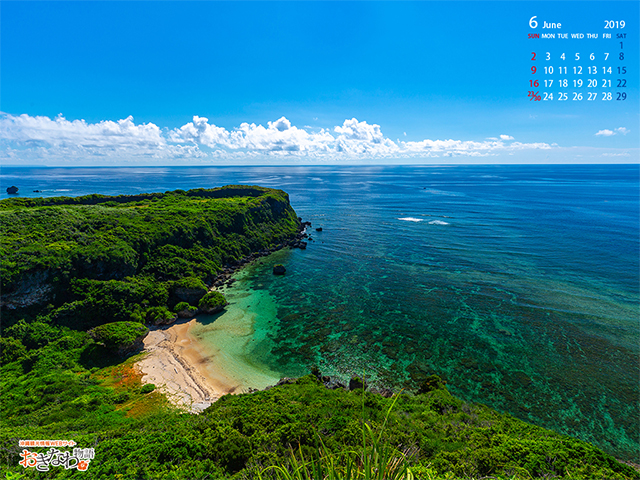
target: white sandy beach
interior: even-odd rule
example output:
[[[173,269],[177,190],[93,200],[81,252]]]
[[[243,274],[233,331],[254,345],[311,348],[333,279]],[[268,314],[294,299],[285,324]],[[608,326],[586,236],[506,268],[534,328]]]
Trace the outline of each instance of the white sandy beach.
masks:
[[[199,319],[179,320],[173,325],[152,330],[144,340],[144,350],[149,353],[137,364],[143,375],[142,382],[155,384],[157,388],[165,393],[171,402],[194,413],[202,411],[223,395],[233,393],[241,393],[275,384],[280,378],[279,374],[252,360],[248,352],[258,339],[254,327],[257,315],[275,315],[271,297],[261,292],[248,292],[233,288],[225,293],[230,303],[223,314],[213,318],[204,314]]]
[[[144,340],[144,350],[149,353],[137,364],[143,376],[141,380],[145,383],[153,383],[162,391],[167,394],[168,399],[173,403],[195,413],[200,412],[221,396],[234,390],[225,379],[209,378],[206,370],[200,366],[207,361],[200,352],[188,332],[195,320],[179,322],[163,329],[152,330]]]

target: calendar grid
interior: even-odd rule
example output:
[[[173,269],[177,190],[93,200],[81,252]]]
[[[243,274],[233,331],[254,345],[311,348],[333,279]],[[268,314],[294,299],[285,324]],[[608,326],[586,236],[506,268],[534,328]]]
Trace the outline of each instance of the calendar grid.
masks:
[[[628,88],[628,68],[625,61],[625,47],[629,39],[625,30],[627,24],[625,20],[603,20],[603,32],[564,32],[562,22],[539,21],[535,15],[529,22],[530,30],[536,33],[528,33],[528,39],[535,41],[529,53],[531,62],[527,90],[527,97],[530,102],[594,102],[598,101],[611,102],[624,102],[629,99]]]

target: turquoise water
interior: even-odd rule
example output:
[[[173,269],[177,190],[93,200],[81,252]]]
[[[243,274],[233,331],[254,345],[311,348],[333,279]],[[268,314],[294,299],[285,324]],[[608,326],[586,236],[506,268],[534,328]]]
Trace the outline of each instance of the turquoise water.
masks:
[[[410,389],[433,372],[446,379],[451,391],[462,398],[477,401],[525,420],[593,442],[621,458],[638,460],[640,415],[639,408],[639,195],[638,166],[550,166],[328,167],[210,167],[2,169],[2,190],[14,183],[24,192],[39,189],[45,195],[116,194],[249,183],[285,189],[299,215],[313,222],[308,250],[285,251],[251,268],[235,288],[270,296],[278,309],[255,325],[256,337],[248,351],[253,361],[284,376],[303,375],[315,362],[328,374],[345,377],[365,371],[380,385]],[[272,276],[270,268],[275,262],[285,263],[288,273],[283,277]]]

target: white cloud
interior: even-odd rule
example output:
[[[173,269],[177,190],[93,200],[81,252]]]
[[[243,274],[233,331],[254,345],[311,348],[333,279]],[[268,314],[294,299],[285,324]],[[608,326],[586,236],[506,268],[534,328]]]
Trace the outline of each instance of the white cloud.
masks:
[[[335,142],[335,151],[347,156],[388,156],[399,153],[398,145],[383,135],[379,125],[375,124],[370,125],[365,121],[359,122],[356,118],[344,121],[342,126],[338,126],[334,127],[334,131],[339,134]]]
[[[594,135],[599,136],[612,136],[618,134],[626,135],[629,131],[627,128],[623,127],[619,127],[613,130],[605,129],[599,131]]]
[[[211,123],[207,117],[194,116],[191,122],[172,130],[162,129],[153,123],[135,124],[132,116],[116,121],[108,120],[92,123],[81,120],[68,121],[61,115],[53,119],[42,116],[0,114],[0,157],[25,160],[30,158],[75,160],[124,159],[203,159],[228,160],[286,156],[323,160],[390,158],[406,158],[466,156],[484,156],[529,149],[549,149],[555,146],[544,143],[516,143],[510,135],[501,135],[485,141],[427,139],[419,141],[392,141],[384,135],[380,126],[352,118],[331,129],[298,128],[284,116],[264,126],[246,122],[231,130]]]
[[[332,135],[323,129],[318,133],[310,133],[305,130],[292,126],[288,119],[282,117],[274,122],[268,122],[267,128],[261,125],[243,123],[231,133],[231,141],[230,148],[262,152],[294,152],[310,154],[326,151],[328,144],[334,140]]]
[[[425,140],[418,142],[403,142],[403,146],[409,151],[414,152],[419,152],[442,153],[449,156],[454,155],[467,155],[476,156],[494,154],[500,151],[506,151],[530,149],[549,149],[553,147],[545,143],[531,143],[527,144],[518,142],[514,142],[507,145],[500,140],[491,140],[482,142],[470,141],[465,141],[449,139],[450,140]]]
[[[283,116],[281,118],[274,122],[268,122],[269,128],[274,128],[277,130],[282,132],[291,128],[291,122]]]
[[[598,136],[610,136],[615,135],[615,132],[607,129],[606,129],[598,131],[595,135]]]
[[[34,142],[56,146],[73,145],[83,147],[112,147],[119,146],[124,147],[134,145],[156,146],[165,144],[165,140],[162,136],[159,128],[151,123],[147,124],[135,125],[132,116],[116,121],[103,121],[93,124],[87,123],[83,120],[68,121],[61,114],[53,120],[45,116],[32,117],[25,114],[17,116],[5,115],[0,116],[0,138],[15,140],[21,142]]]
[[[174,142],[190,142],[203,144],[212,148],[218,145],[226,145],[229,141],[229,133],[223,128],[208,124],[208,119],[204,117],[194,116],[192,122],[186,124],[179,129],[175,129],[169,132],[169,139]]]
[[[262,152],[302,152],[311,153],[326,150],[326,144],[335,139],[323,129],[318,133],[310,133],[305,130],[292,126],[290,121],[284,117],[273,122],[269,122],[267,127],[255,124],[243,123],[237,128],[230,132],[223,128],[209,123],[207,118],[195,116],[191,122],[168,133],[171,141],[179,143],[189,142],[204,145],[211,148],[223,148],[231,151],[238,150]]]
[[[365,121],[359,122],[355,117],[349,120],[345,120],[342,126],[335,126],[334,131],[340,134],[340,138],[347,140],[363,140],[372,143],[381,143],[384,141],[384,137],[381,132],[380,126],[376,124],[370,125]]]
[[[628,157],[631,155],[627,152],[615,153],[611,153],[607,152],[609,153],[603,153],[602,156],[607,157]]]
[[[111,158],[150,159],[200,157],[200,151],[168,144],[159,127],[152,123],[135,125],[132,116],[116,121],[107,120],[89,124],[83,120],[70,121],[59,115],[54,119],[44,116],[15,115],[0,114],[0,156],[20,160],[47,160],[67,162],[77,160],[107,160]]]

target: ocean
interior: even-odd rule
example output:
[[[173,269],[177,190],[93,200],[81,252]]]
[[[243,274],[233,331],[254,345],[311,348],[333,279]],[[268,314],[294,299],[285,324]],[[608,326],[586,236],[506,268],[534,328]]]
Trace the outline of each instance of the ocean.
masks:
[[[466,400],[482,403],[532,423],[592,442],[621,459],[640,460],[639,278],[640,172],[638,165],[580,165],[448,166],[80,167],[2,167],[1,198],[10,184],[18,186],[22,197],[97,194],[118,195],[249,183],[286,190],[298,215],[312,223],[308,249],[282,251],[244,270],[228,294],[247,313],[254,304],[252,336],[240,353],[247,364],[282,377],[308,374],[311,365],[317,364],[323,373],[347,380],[353,374],[365,375],[375,384],[409,391],[434,372],[446,380],[451,392]],[[272,276],[272,263],[285,263],[287,275]]]

